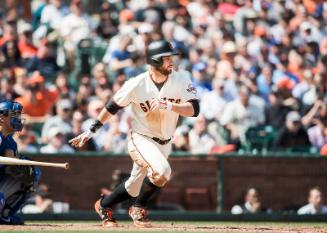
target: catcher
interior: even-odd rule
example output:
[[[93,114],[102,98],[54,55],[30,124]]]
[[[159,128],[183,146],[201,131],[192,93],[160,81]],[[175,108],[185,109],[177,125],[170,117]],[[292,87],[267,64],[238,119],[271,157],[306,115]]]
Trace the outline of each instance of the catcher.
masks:
[[[40,171],[38,168],[30,166],[23,166],[1,165],[0,163],[0,225],[21,225],[25,223],[19,217],[14,214],[24,205],[27,199],[33,191],[36,184],[40,177]],[[17,149],[17,145],[13,138],[13,134],[22,130],[23,126],[21,117],[22,111],[22,105],[16,102],[8,101],[0,102],[0,156],[11,157],[15,158],[19,157]]]

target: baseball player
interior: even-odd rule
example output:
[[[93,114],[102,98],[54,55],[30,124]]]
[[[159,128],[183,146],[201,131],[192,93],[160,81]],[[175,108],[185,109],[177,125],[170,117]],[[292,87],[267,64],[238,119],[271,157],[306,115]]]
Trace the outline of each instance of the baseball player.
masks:
[[[38,168],[30,166],[25,166],[1,165],[0,163],[0,225],[6,224],[7,225],[22,225],[24,222],[18,217],[15,214],[23,205],[34,189],[34,186],[40,178],[40,171]],[[21,119],[22,105],[16,102],[8,101],[0,102],[0,156],[13,157],[19,157],[17,149],[17,145],[12,136],[14,133],[22,130],[23,124]]]
[[[112,214],[112,207],[116,204],[134,197],[137,197],[133,205],[129,209],[129,214],[137,227],[152,227],[147,218],[146,204],[149,197],[158,189],[164,187],[170,178],[171,172],[171,168],[167,159],[171,151],[171,138],[175,130],[179,115],[187,117],[196,117],[199,113],[199,105],[195,89],[192,85],[191,80],[184,73],[174,71],[172,56],[177,54],[168,41],[155,41],[148,46],[147,53],[147,62],[150,66],[149,70],[125,82],[121,89],[117,91],[111,101],[107,104],[89,130],[70,140],[71,144],[76,147],[80,147],[84,145],[109,118],[123,108],[130,105],[133,113],[132,128],[129,136],[128,147],[129,154],[134,162],[129,179],[125,182],[121,184],[109,195],[101,198],[95,204],[96,211],[100,216],[102,220],[102,225],[106,227],[115,227],[117,224]]]

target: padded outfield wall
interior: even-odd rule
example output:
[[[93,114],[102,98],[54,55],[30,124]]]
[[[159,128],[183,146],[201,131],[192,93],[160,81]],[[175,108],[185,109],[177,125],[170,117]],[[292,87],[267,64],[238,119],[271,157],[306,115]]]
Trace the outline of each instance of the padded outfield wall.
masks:
[[[327,200],[327,158],[316,155],[293,155],[292,156],[276,155],[256,156],[248,155],[196,156],[172,156],[170,160],[173,172],[172,179],[159,195],[158,202],[163,203],[175,203],[188,210],[208,210],[229,211],[233,205],[240,202],[246,188],[255,187],[260,190],[264,206],[269,207],[275,212],[293,208],[304,204],[307,200],[307,194],[310,187],[315,186],[320,186],[324,194],[325,200]],[[53,162],[69,162],[71,166],[69,171],[53,168],[42,168],[42,178],[41,182],[50,185],[52,196],[55,201],[65,201],[70,203],[71,210],[92,210],[94,201],[99,198],[99,191],[101,187],[109,187],[112,181],[112,172],[117,169],[129,172],[133,164],[128,156],[116,156],[101,154],[75,154],[73,155],[34,155],[30,157],[34,160]]]

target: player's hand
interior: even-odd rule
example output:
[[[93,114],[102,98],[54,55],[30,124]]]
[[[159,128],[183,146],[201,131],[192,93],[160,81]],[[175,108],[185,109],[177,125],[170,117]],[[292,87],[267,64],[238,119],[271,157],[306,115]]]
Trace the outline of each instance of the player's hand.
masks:
[[[93,134],[91,131],[86,131],[81,134],[70,140],[69,141],[70,144],[75,147],[80,148],[88,141],[92,138]]]
[[[152,99],[150,103],[150,110],[152,111],[160,109],[163,110],[171,110],[172,104],[172,103],[162,99],[160,99],[154,98],[156,99]]]

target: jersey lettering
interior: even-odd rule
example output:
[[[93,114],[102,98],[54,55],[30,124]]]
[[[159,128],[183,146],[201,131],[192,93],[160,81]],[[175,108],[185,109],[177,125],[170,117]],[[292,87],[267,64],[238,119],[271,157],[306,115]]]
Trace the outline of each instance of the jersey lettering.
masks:
[[[141,103],[139,104],[141,108],[144,112],[148,112],[149,111],[151,107],[150,105],[150,101],[148,100],[146,101],[144,102],[146,103]],[[170,98],[167,100],[173,103],[180,103],[181,101],[181,99],[176,99]],[[164,97],[161,99],[165,101],[168,99],[165,97]]]
[[[140,103],[140,105],[141,109],[145,112],[148,112],[148,110],[145,104],[144,103]]]

